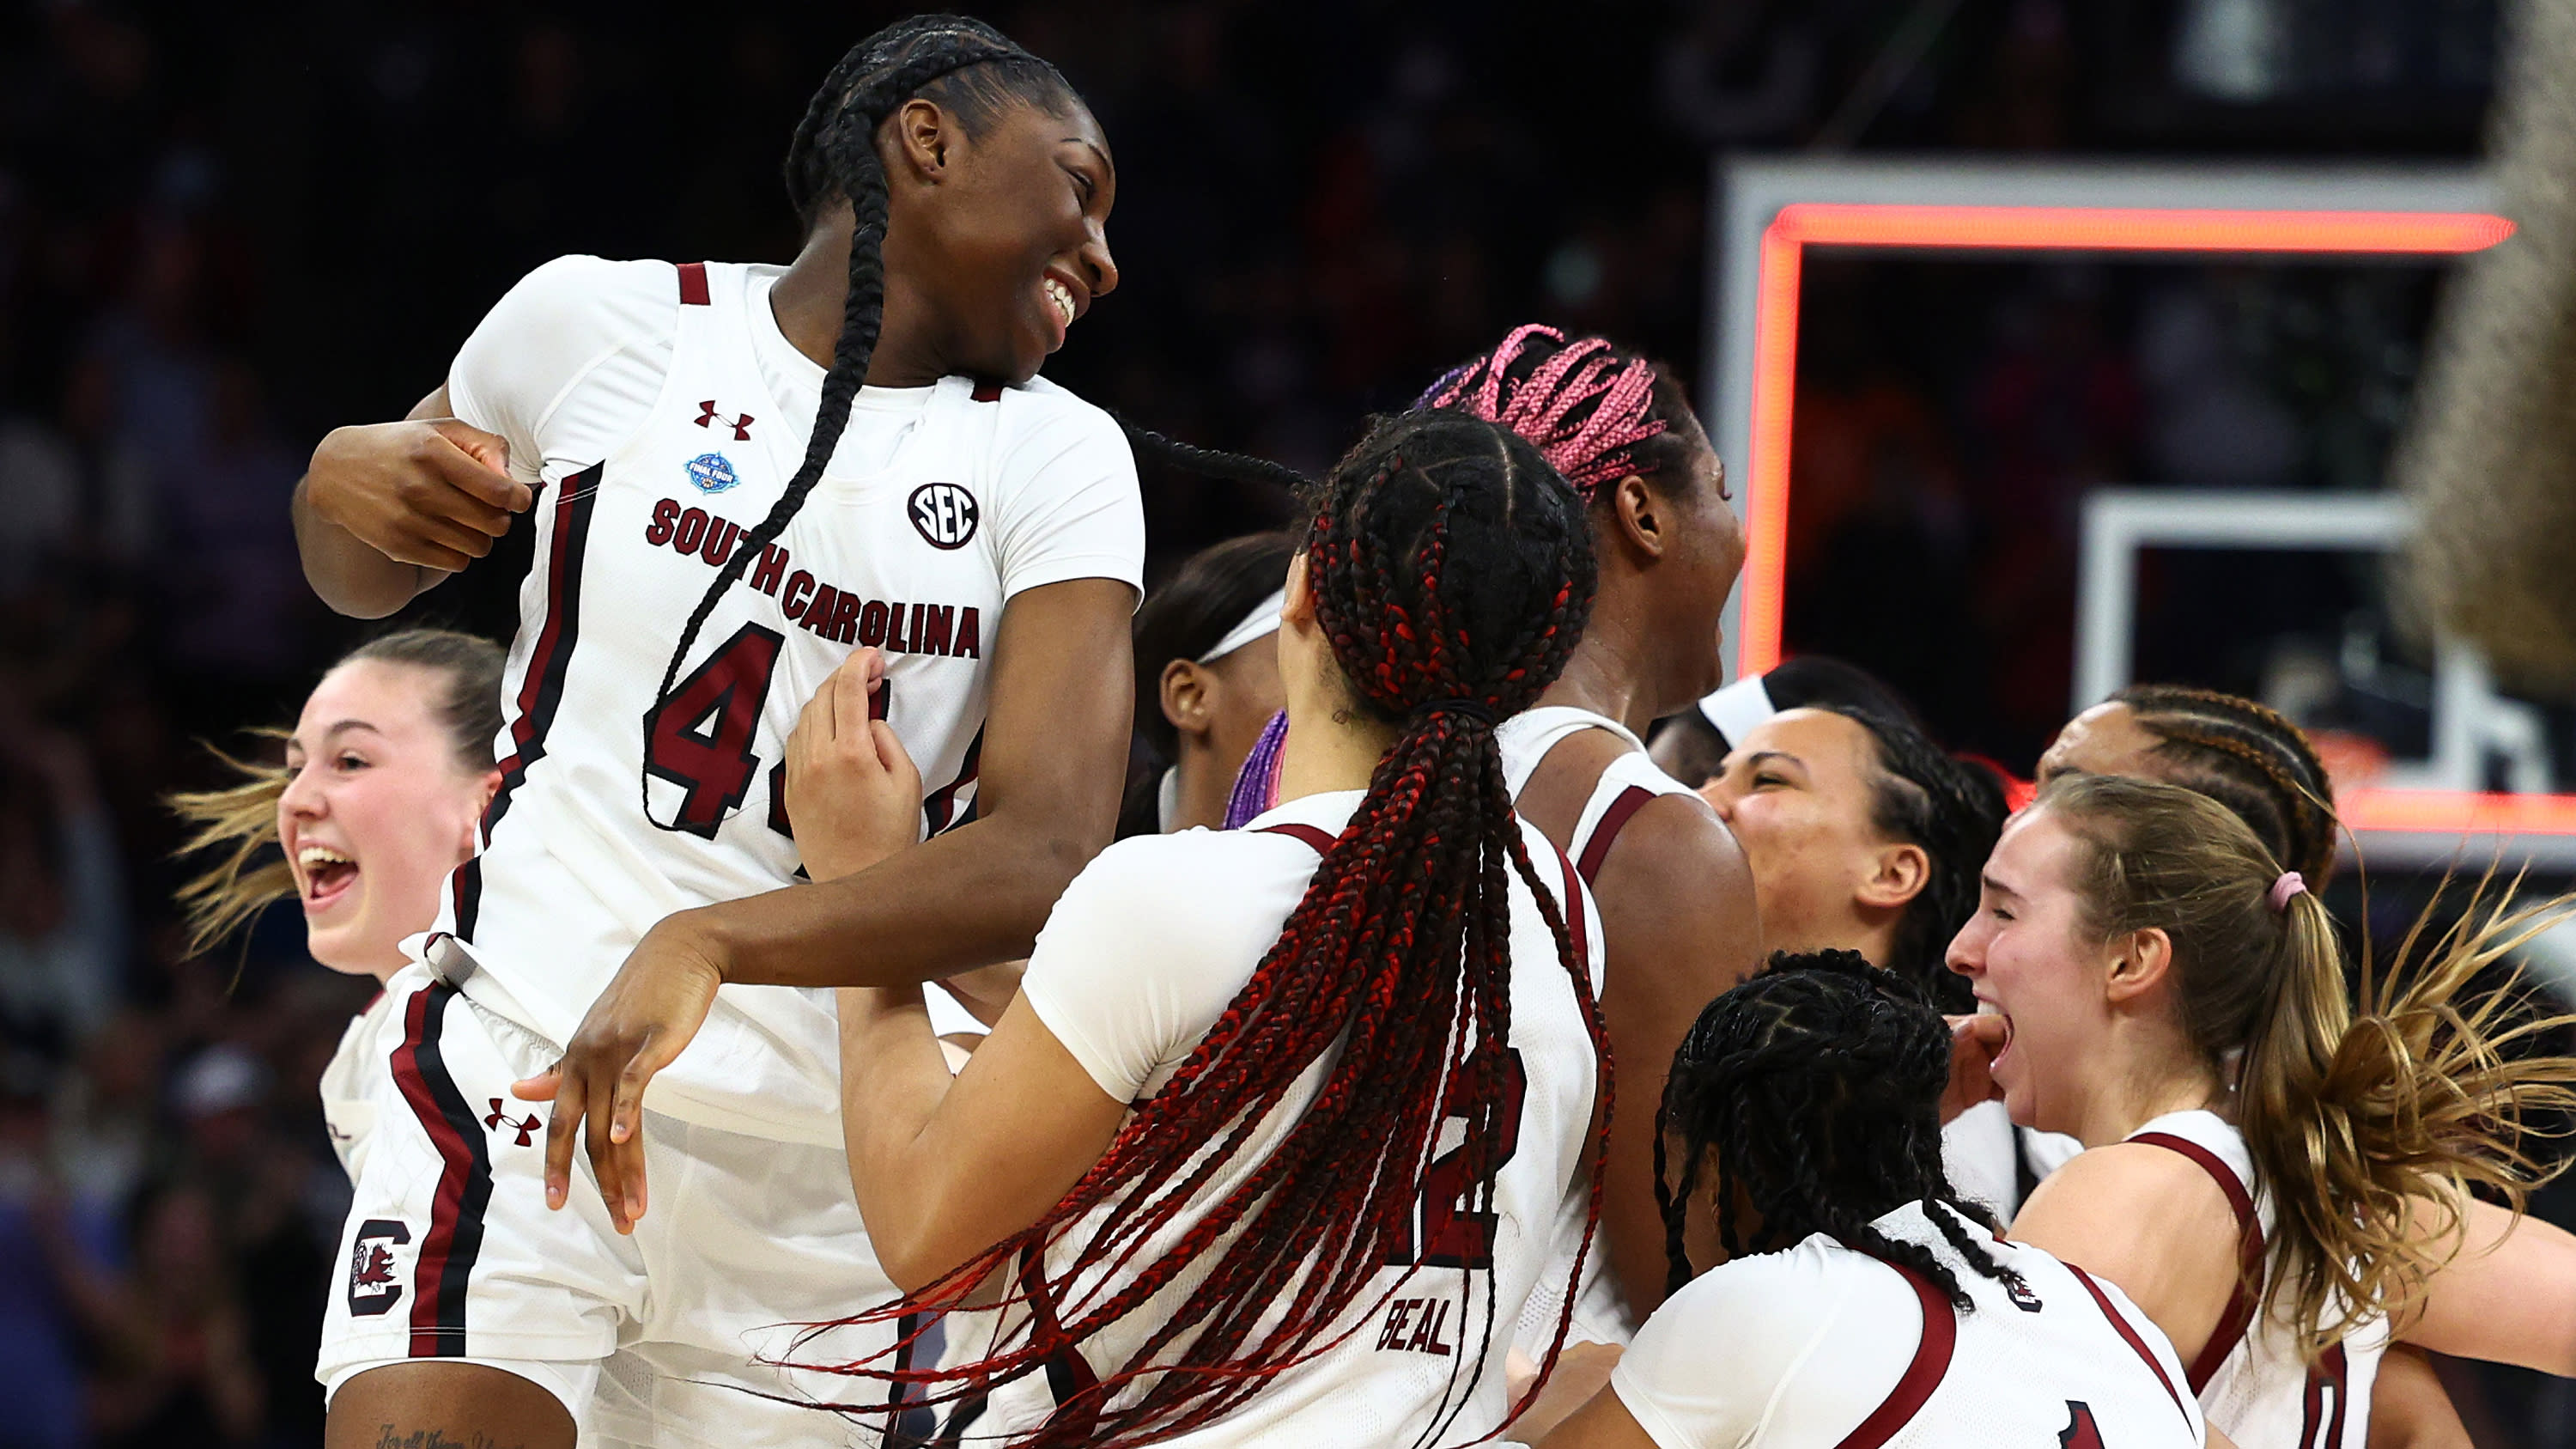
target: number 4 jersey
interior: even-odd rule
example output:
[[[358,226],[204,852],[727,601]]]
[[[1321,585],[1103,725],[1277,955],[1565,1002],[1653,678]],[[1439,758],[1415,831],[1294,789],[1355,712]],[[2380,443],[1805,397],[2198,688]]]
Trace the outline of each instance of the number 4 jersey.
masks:
[[[561,1044],[647,928],[674,911],[794,885],[800,871],[784,784],[784,743],[804,703],[856,646],[875,645],[887,655],[886,716],[922,772],[925,835],[972,818],[995,632],[1007,601],[1027,589],[1086,576],[1140,582],[1144,533],[1131,453],[1111,418],[1049,383],[984,388],[957,377],[920,389],[863,389],[826,473],[776,542],[758,551],[714,607],[658,710],[655,693],[692,609],[779,498],[805,452],[824,372],[784,339],[768,306],[778,267],[565,258],[532,272],[497,305],[461,350],[448,380],[456,416],[508,440],[512,472],[535,487],[535,551],[505,678],[500,787],[485,816],[482,852],[454,874],[438,927],[459,937],[523,1023]],[[829,992],[733,985],[646,1101],[657,1110],[734,1131],[837,1146],[837,1040]]]

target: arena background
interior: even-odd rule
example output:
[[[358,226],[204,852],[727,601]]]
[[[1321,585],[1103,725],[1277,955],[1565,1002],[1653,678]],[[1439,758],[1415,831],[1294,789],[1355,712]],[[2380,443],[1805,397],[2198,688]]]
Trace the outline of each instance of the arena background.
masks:
[[[788,132],[829,62],[898,8],[874,5],[44,3],[0,10],[0,1196],[0,1444],[319,1443],[320,1404],[308,1374],[344,1184],[323,1140],[313,1081],[364,989],[309,963],[290,912],[214,959],[189,958],[172,923],[175,828],[159,796],[208,777],[198,743],[285,720],[320,665],[361,632],[312,600],[296,568],[285,503],[311,446],[332,424],[395,417],[437,384],[456,345],[510,281],[555,254],[786,260],[795,235],[776,175]],[[1173,435],[1320,468],[1378,410],[1525,319],[1603,331],[1672,361],[1706,395],[1711,160],[1725,153],[2474,163],[2505,50],[2494,0],[1825,0],[1543,5],[1168,0],[985,10],[1085,90],[1117,153],[1119,292],[1082,323],[1048,375]],[[2104,481],[2368,489],[2383,486],[2443,292],[2443,267],[1845,256],[1809,266],[1793,471],[1810,503],[1793,521],[1787,645],[1844,653],[1895,678],[1949,740],[2024,772],[2067,705],[2071,500]],[[2429,726],[2404,677],[2378,695],[2283,668],[2283,640],[2338,661],[2355,628],[2410,670],[2376,570],[2318,556],[2261,566],[2173,560],[2140,619],[2139,669],[2262,694],[2308,682],[2319,719],[2399,747]],[[2454,1388],[2482,1446],[2576,1446],[2576,1392],[2516,1374],[2458,1374]],[[1253,489],[1148,477],[1153,566],[1284,514],[1284,501]],[[408,614],[503,631],[516,558],[506,549]],[[2422,881],[2383,871],[2371,918],[2398,919]],[[2571,716],[2539,705],[2565,760]]]

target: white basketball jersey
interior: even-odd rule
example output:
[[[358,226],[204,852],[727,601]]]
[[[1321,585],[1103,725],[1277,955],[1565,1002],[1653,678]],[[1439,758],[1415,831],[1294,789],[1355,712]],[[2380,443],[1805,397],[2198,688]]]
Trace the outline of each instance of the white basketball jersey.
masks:
[[[1961,1311],[1925,1276],[1815,1234],[1788,1251],[1739,1258],[1699,1276],[1652,1314],[1613,1373],[1611,1386],[1660,1449],[1967,1449],[2058,1444],[2068,1449],[2198,1449],[2205,1437],[2201,1411],[2182,1384],[2182,1368],[2161,1332],[2120,1290],[2027,1245],[1999,1240],[1955,1214],[1987,1260],[2016,1275],[2005,1282],[1977,1273],[1928,1217],[1951,1209],[1917,1201],[1874,1220],[1882,1234],[1926,1247],[1949,1270],[1972,1304]]]
[[[2188,1380],[2213,1424],[2243,1449],[2365,1449],[2373,1385],[2389,1336],[2385,1317],[2372,1317],[2310,1365],[2301,1354],[2298,1335],[2263,1306],[2275,1284],[2267,1270],[2261,1295],[2239,1290],[2207,1344],[2189,1367]],[[2276,1218],[2269,1195],[2255,1189],[2251,1158],[2237,1129],[2212,1112],[2192,1109],[2152,1119],[2125,1140],[2161,1146],[2191,1158],[2217,1182],[2237,1216],[2247,1256],[2260,1259]]]
[[[1043,381],[1002,389],[951,377],[927,389],[863,391],[840,453],[871,458],[867,472],[828,470],[782,535],[752,560],[711,611],[658,711],[655,692],[692,609],[779,497],[806,448],[814,403],[777,396],[754,339],[781,348],[765,297],[776,270],[727,264],[607,264],[620,279],[662,277],[679,299],[658,394],[628,438],[582,467],[536,433],[547,464],[531,514],[536,546],[505,677],[500,789],[485,816],[482,854],[456,872],[437,928],[460,937],[531,1028],[561,1044],[644,931],[673,911],[795,885],[801,875],[784,786],[783,745],[806,701],[856,645],[886,651],[887,717],[923,775],[923,833],[938,834],[973,817],[994,634],[1007,598],[1028,587],[1088,575],[1137,580],[1143,539],[1131,459],[1107,416]],[[728,985],[699,1035],[647,1093],[655,1110],[753,1135],[839,1146],[837,1030],[829,991]],[[1050,463],[1087,448],[1089,471]]]
[[[1414,1251],[1392,1263],[1319,1340],[1320,1354],[1269,1379],[1256,1398],[1222,1422],[1165,1442],[1189,1446],[1464,1445],[1494,1434],[1510,1409],[1504,1376],[1512,1329],[1542,1274],[1573,1266],[1566,1224],[1579,1236],[1590,1189],[1584,1155],[1593,1111],[1596,1057],[1574,986],[1528,888],[1510,871],[1513,1100],[1505,1108],[1510,1154],[1493,1178],[1491,1212],[1468,1209],[1470,1185],[1455,1168],[1464,1121],[1445,1126],[1418,1205]],[[1023,994],[1041,1018],[1111,1096],[1134,1102],[1161,1090],[1254,973],[1360,798],[1355,790],[1292,799],[1233,832],[1191,831],[1123,840],[1094,860],[1059,903],[1029,963]],[[1141,1308],[1082,1345],[1078,1360],[999,1386],[949,1419],[967,1442],[1000,1442],[1043,1425],[1072,1387],[1116,1371],[1199,1285],[1237,1234],[1229,1234]],[[1331,1059],[1316,1062],[1140,1256],[1178,1239],[1260,1166],[1312,1102]],[[1571,866],[1534,827],[1522,826],[1525,845],[1541,879],[1566,915],[1580,965],[1598,989],[1598,920]],[[995,1342],[1010,1343],[1022,1320],[955,1319],[950,1359],[985,1357]],[[1130,1282],[1129,1275],[1096,1269],[1074,1274],[1057,1301],[1077,1307]],[[1049,1255],[1051,1273],[1069,1274],[1088,1233],[1079,1229]]]

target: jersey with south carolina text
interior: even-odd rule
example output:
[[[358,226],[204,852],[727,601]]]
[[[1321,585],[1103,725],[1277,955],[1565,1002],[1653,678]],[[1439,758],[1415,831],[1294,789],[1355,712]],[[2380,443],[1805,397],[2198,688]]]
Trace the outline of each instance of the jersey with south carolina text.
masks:
[[[1738,1258],[1700,1275],[1653,1313],[1613,1372],[1611,1389],[1659,1449],[1964,1449],[2059,1445],[2069,1449],[2199,1449],[2206,1431],[2173,1350],[2158,1328],[2119,1289],[2028,1245],[2000,1240],[1958,1216],[1977,1252],[2014,1276],[2002,1281],[1975,1271],[1928,1216],[1952,1209],[1917,1201],[1892,1210],[1872,1223],[1887,1237],[1921,1245],[1948,1269],[1972,1305],[1961,1311],[1927,1276],[1817,1234],[1784,1251]]]
[[[924,778],[923,833],[936,834],[972,818],[995,634],[1008,601],[1027,589],[1088,576],[1139,584],[1144,534],[1131,453],[1112,419],[1049,383],[993,388],[952,376],[924,389],[862,389],[832,461],[795,518],[721,596],[657,709],[655,692],[691,611],[754,526],[767,515],[805,452],[824,372],[783,338],[768,306],[778,267],[566,258],[537,269],[499,303],[460,352],[447,384],[457,417],[507,439],[513,472],[536,488],[534,555],[505,674],[500,788],[485,815],[481,853],[454,874],[438,927],[461,939],[525,1024],[560,1045],[645,931],[670,912],[795,885],[800,869],[784,787],[784,743],[804,702],[857,645],[887,654],[886,715]],[[727,985],[698,1036],[648,1090],[647,1105],[674,1116],[775,1139],[838,1145],[836,1027],[828,991]]]
[[[2239,1286],[2201,1352],[2187,1368],[2187,1379],[2212,1423],[2242,1449],[2365,1449],[2372,1392],[2390,1334],[2385,1316],[2371,1315],[2311,1363],[2301,1352],[2299,1334],[2266,1302],[2277,1281],[2266,1264],[2259,1292]],[[2207,1172],[2228,1200],[2239,1224],[2243,1257],[2260,1262],[2276,1218],[2270,1195],[2257,1189],[2251,1156],[2238,1129],[2214,1113],[2196,1108],[2148,1120],[2124,1140],[2178,1152]]]
[[[1542,1274],[1573,1267],[1565,1231],[1581,1234],[1590,1182],[1585,1153],[1593,1111],[1596,1057],[1573,981],[1528,887],[1511,871],[1509,1094],[1501,1113],[1507,1155],[1492,1175],[1490,1208],[1478,1209],[1462,1166],[1464,1115],[1447,1118],[1416,1203],[1412,1239],[1316,1342],[1316,1356],[1278,1372],[1227,1418],[1165,1442],[1193,1447],[1465,1445],[1495,1433],[1509,1409],[1505,1369],[1514,1326]],[[1074,880],[1039,937],[1023,982],[1023,999],[1107,1094],[1134,1103],[1162,1091],[1255,972],[1363,795],[1352,790],[1290,799],[1239,830],[1136,837],[1112,845]],[[984,1403],[963,1405],[948,1421],[964,1443],[1005,1442],[1045,1424],[1074,1386],[1117,1371],[1192,1294],[1243,1229],[1238,1224],[1149,1300],[1040,1373],[994,1387]],[[1210,1207],[1256,1172],[1313,1101],[1334,1053],[1314,1063],[1138,1255],[1148,1260],[1202,1223]],[[1533,826],[1522,837],[1539,879],[1564,914],[1579,967],[1597,991],[1599,920],[1572,867]],[[1049,1250],[1048,1267],[1068,1308],[1118,1290],[1132,1275],[1114,1266],[1073,1267],[1097,1213]],[[1024,1327],[989,1313],[952,1321],[951,1359],[981,1357]],[[1331,1235],[1348,1225],[1316,1221],[1310,1232]]]

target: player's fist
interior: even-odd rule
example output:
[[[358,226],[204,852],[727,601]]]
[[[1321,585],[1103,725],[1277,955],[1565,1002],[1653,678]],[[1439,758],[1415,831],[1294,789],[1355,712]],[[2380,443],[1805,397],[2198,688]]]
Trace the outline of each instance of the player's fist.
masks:
[[[888,712],[884,660],[878,649],[863,647],[852,652],[805,705],[786,748],[786,802],[793,835],[809,877],[817,881],[836,879],[862,870],[919,841],[923,820],[920,772],[885,719]]]
[[[2008,1019],[1993,1013],[1944,1017],[1951,1029],[1953,1046],[1950,1079],[1940,1104],[1941,1121],[1946,1124],[1968,1109],[1989,1100],[2000,1100],[2004,1093],[1991,1077],[1991,1063],[2011,1038]]]
[[[341,528],[397,562],[454,572],[489,553],[494,541],[508,531],[512,514],[525,511],[534,499],[530,489],[507,475],[508,452],[506,440],[451,418],[342,427],[327,434],[313,454],[305,485],[306,504],[316,516]]]

